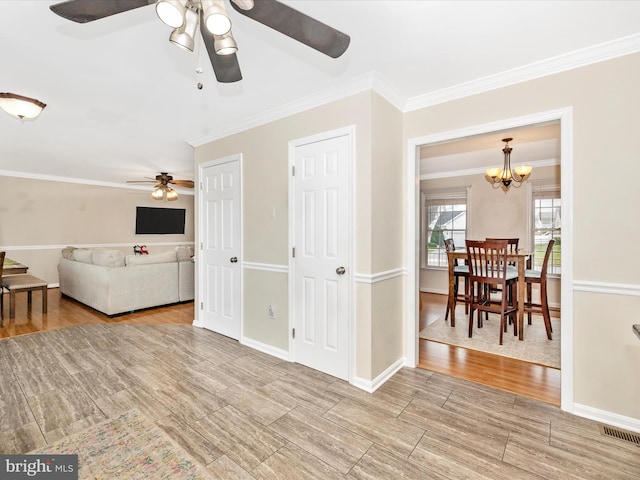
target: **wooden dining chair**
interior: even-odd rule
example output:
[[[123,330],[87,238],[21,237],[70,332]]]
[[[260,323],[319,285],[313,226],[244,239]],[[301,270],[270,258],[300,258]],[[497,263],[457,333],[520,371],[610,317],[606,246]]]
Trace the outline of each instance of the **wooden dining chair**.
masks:
[[[467,240],[467,261],[469,269],[470,290],[469,337],[472,337],[473,329],[473,312],[477,311],[477,318],[478,328],[482,328],[483,323],[481,312],[500,314],[500,330],[499,341],[501,346],[503,342],[503,332],[507,332],[507,316],[513,321],[514,335],[517,335],[517,323],[516,318],[517,306],[514,301],[508,302],[509,298],[513,299],[518,277],[517,273],[507,268],[507,251],[508,245],[506,240],[480,241]],[[499,303],[492,303],[488,296],[487,285],[499,285],[507,295],[503,295]]]
[[[489,241],[498,240],[507,240],[507,249],[508,253],[517,253],[519,244],[519,238],[489,238],[489,237],[485,239]],[[513,261],[508,262],[508,266],[513,269],[517,269],[517,263]],[[501,290],[494,285],[490,287],[492,292],[497,292]]]
[[[469,308],[469,297],[470,299],[469,291],[470,287],[469,276],[469,269],[467,265],[460,265],[457,259],[454,259],[453,273],[454,275],[453,292],[448,293],[453,296],[453,308],[455,308],[457,301],[464,301],[465,307],[465,314],[468,314]],[[455,251],[455,246],[453,238],[444,240],[446,252]],[[459,293],[459,280],[461,277],[464,281],[464,293]],[[444,319],[447,322],[450,311],[449,301],[448,301]]]
[[[529,269],[525,269],[526,295],[526,299],[524,309],[528,317],[528,324],[532,325],[532,313],[542,314],[548,339],[552,340],[552,328],[548,304],[547,291],[547,279],[548,265],[555,241],[551,239],[547,246],[541,270]],[[533,284],[540,284],[540,303],[532,303],[532,288]]]

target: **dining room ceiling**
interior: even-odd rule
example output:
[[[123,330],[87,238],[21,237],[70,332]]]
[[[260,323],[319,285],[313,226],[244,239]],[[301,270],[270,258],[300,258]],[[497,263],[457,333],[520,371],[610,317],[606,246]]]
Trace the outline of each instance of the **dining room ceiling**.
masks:
[[[85,24],[75,24],[52,13],[48,7],[58,1],[4,0],[0,2],[0,91],[34,97],[48,105],[38,119],[22,122],[5,114],[0,115],[0,175],[87,181],[125,186],[125,182],[166,171],[180,178],[194,178],[193,146],[321,102],[374,87],[403,112],[458,87],[467,87],[539,65],[621,40],[638,47],[640,35],[640,1],[523,1],[283,0],[286,4],[351,36],[349,48],[340,58],[332,59],[229,9],[244,79],[237,83],[218,84],[201,44],[194,53],[175,48],[168,40],[170,29],[159,20],[152,5]]]

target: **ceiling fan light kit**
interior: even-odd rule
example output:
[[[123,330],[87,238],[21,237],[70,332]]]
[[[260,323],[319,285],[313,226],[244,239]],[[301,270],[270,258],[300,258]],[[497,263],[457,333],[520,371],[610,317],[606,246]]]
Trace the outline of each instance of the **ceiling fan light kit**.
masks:
[[[518,166],[513,169],[511,168],[510,155],[513,149],[508,145],[514,138],[505,138],[501,140],[506,143],[502,151],[504,155],[504,163],[503,168],[495,167],[487,168],[485,173],[494,188],[502,187],[506,192],[511,186],[520,187],[529,176],[532,171],[532,167],[527,165]]]
[[[221,36],[214,35],[214,45],[216,54],[221,55],[229,55],[237,52],[238,49],[237,44],[230,31],[226,34]]]
[[[155,185],[151,195],[151,199],[162,201],[174,201],[178,199],[178,194],[172,187],[172,185],[185,188],[194,188],[195,182],[192,180],[174,180],[173,176],[168,174],[167,172],[162,172],[158,175],[156,175],[154,179],[147,177],[147,180],[128,181],[127,183],[154,183]]]
[[[165,185],[159,184],[154,189],[151,194],[152,199],[162,201],[162,200],[169,201],[174,201],[178,199],[178,193],[170,187]]]
[[[174,44],[193,51],[198,25],[217,80],[222,83],[230,83],[240,81],[242,77],[236,54],[238,47],[231,33],[231,19],[225,7],[225,0],[69,0],[49,6],[50,10],[59,16],[77,23],[86,23],[139,8],[155,3],[156,12],[162,21],[174,29],[170,36],[170,41]],[[235,11],[259,23],[275,30],[332,58],[339,58],[347,49],[350,42],[349,36],[315,19],[276,0],[228,0]]]
[[[223,35],[231,30],[231,21],[226,11],[224,4],[222,0],[201,0],[202,5],[204,21],[208,31],[215,35]]]
[[[38,117],[46,105],[38,100],[28,97],[6,92],[0,94],[0,106],[5,112],[18,118],[21,120],[28,119],[32,119]]]
[[[192,51],[194,50],[194,44],[198,23],[198,13],[188,7],[185,12],[185,19],[182,25],[174,30],[171,34],[169,40],[176,46]]]
[[[184,22],[185,12],[186,9],[184,4],[178,0],[159,0],[156,4],[156,12],[158,16],[164,23],[173,28],[178,28],[182,26]]]

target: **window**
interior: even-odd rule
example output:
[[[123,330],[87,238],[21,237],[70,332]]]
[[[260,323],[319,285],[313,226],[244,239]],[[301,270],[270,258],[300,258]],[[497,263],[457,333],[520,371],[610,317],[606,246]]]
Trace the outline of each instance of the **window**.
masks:
[[[428,190],[423,193],[423,267],[447,267],[447,257],[444,243],[444,239],[453,238],[456,248],[464,248],[465,244],[467,227],[467,187],[448,189]]]
[[[552,185],[538,184],[533,186],[532,192],[533,208],[533,217],[532,221],[533,229],[533,241],[534,249],[533,268],[540,270],[544,261],[544,257],[549,240],[554,239],[555,241],[551,256],[549,261],[548,274],[557,275],[561,274],[561,209],[562,205],[560,187],[554,184]]]

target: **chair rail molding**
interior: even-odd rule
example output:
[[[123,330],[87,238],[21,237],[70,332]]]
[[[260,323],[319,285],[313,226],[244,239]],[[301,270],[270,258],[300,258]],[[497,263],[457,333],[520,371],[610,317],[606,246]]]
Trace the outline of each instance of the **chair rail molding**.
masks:
[[[289,269],[288,265],[274,264],[254,262],[250,262],[244,261],[241,266],[246,269],[275,272],[280,273],[289,273]]]
[[[373,284],[394,278],[399,276],[403,276],[407,274],[407,269],[404,267],[397,268],[373,274],[369,274],[359,273],[354,274],[354,282]]]
[[[577,280],[573,282],[573,290],[576,291],[609,294],[632,296],[640,296],[640,284],[628,284],[604,282],[592,281],[585,281]]]

